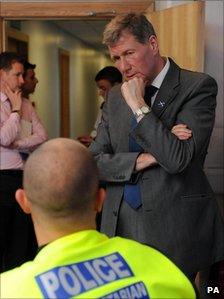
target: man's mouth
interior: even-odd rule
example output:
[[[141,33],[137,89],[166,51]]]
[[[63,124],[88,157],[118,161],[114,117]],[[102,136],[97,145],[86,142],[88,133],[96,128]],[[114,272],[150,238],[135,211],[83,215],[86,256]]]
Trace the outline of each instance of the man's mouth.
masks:
[[[139,73],[136,73],[132,74],[125,74],[125,76],[127,79],[131,79],[135,77],[143,78],[144,77],[143,74]]]
[[[128,79],[131,79],[137,76],[135,75],[137,74],[134,74],[130,75],[126,75],[124,76]]]

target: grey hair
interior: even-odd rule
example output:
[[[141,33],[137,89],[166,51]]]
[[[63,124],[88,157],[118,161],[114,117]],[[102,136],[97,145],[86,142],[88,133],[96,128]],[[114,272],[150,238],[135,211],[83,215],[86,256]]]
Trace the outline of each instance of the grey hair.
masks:
[[[130,14],[120,15],[117,16],[109,22],[105,28],[103,35],[103,44],[105,44],[108,46],[112,46],[117,43],[117,42],[123,33],[123,32],[127,32],[132,34],[139,43],[145,44],[148,40],[150,36],[154,35],[156,36],[153,26],[143,14],[129,13]]]

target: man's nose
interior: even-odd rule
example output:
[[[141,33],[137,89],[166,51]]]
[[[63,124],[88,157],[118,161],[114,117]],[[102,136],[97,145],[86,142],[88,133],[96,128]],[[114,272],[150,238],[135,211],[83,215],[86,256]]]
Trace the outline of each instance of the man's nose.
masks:
[[[129,70],[131,66],[130,65],[125,57],[121,57],[120,62],[120,70],[123,74],[124,73]]]
[[[24,82],[24,79],[22,75],[19,77],[19,81],[20,85],[24,84],[25,80]]]

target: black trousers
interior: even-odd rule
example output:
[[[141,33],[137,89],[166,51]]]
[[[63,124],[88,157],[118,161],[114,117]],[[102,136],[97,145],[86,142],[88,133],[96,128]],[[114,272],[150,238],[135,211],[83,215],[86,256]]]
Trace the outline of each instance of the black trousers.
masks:
[[[15,199],[15,192],[17,189],[22,187],[22,170],[0,170],[0,272],[4,272],[13,268],[19,266],[26,261],[33,259],[36,253],[37,248],[37,244],[32,222],[30,215],[24,213]]]

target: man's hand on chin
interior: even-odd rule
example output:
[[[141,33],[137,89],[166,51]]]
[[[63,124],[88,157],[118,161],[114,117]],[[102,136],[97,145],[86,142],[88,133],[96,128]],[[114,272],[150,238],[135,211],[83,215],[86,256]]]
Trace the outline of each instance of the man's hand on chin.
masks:
[[[19,88],[15,91],[12,90],[6,82],[4,84],[4,92],[7,96],[11,104],[12,111],[15,110],[16,110],[20,111],[22,103],[22,93],[20,89]]]
[[[144,78],[135,77],[134,78],[127,81],[122,84],[121,89],[122,94],[128,106],[132,109],[133,113],[145,104],[144,97],[145,87],[145,83],[143,79]]]

